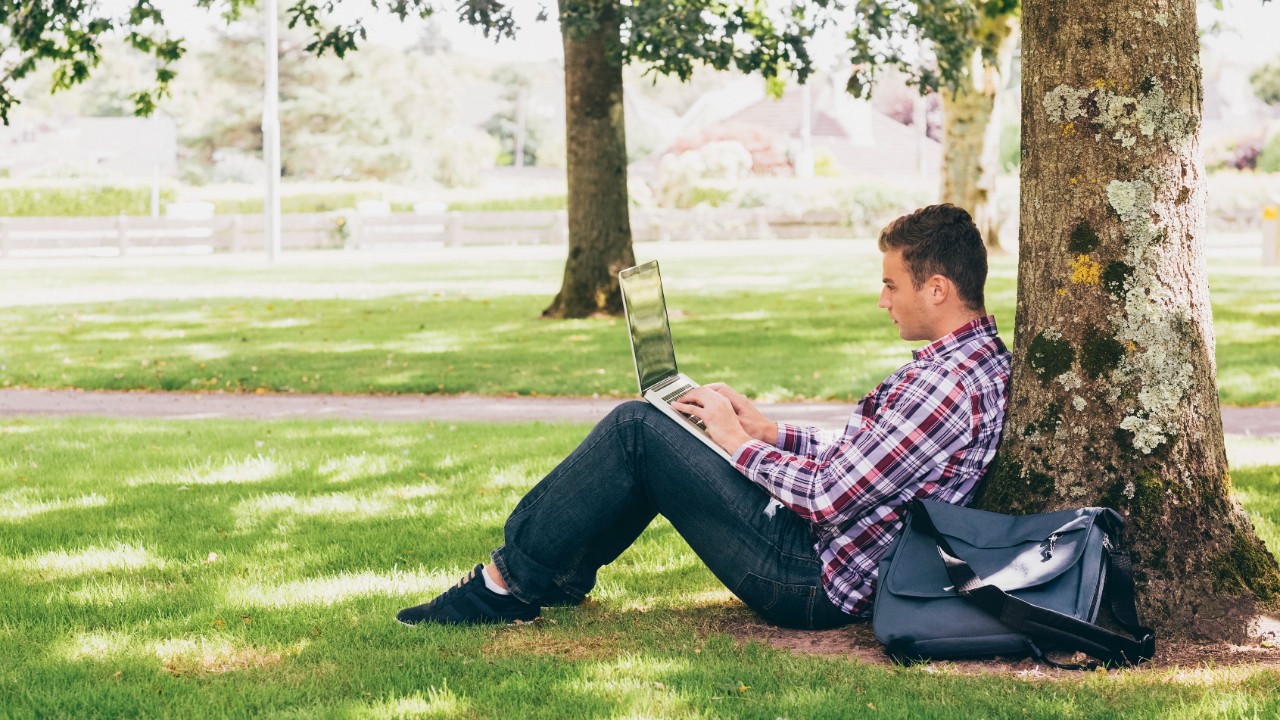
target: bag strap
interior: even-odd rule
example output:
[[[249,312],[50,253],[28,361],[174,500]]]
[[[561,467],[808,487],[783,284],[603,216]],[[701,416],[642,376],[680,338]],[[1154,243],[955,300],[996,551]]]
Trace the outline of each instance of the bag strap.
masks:
[[[1153,630],[1140,625],[1137,618],[1132,565],[1127,553],[1119,553],[1104,544],[1107,561],[1106,589],[1110,591],[1112,612],[1119,624],[1132,635],[1132,639],[1080,619],[1026,602],[983,580],[951,547],[947,539],[935,527],[924,504],[917,499],[910,503],[911,524],[932,537],[957,593],[1010,628],[1029,636],[1031,653],[1044,659],[1035,644],[1037,640],[1048,641],[1055,646],[1081,651],[1109,665],[1134,665],[1154,657],[1155,635]],[[1104,524],[1113,525],[1109,518]]]

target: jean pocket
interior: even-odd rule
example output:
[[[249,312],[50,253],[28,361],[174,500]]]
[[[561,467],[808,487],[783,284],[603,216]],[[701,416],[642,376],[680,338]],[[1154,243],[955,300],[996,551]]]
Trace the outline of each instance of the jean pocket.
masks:
[[[795,628],[809,628],[812,624],[812,614],[815,595],[817,588],[809,585],[795,585],[780,583],[748,572],[732,592],[769,624]]]

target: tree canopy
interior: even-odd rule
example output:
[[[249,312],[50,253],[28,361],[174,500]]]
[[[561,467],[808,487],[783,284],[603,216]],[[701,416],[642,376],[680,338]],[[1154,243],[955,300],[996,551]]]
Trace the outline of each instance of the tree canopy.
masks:
[[[680,3],[652,0],[617,5],[622,27],[621,62],[646,62],[652,71],[687,79],[699,63],[719,69],[735,68],[773,78],[792,70],[803,82],[813,67],[805,42],[840,4],[834,0],[807,0],[781,12],[771,10],[763,0],[691,0]],[[46,0],[22,3],[0,0],[0,119],[8,123],[9,111],[19,101],[12,91],[13,82],[28,76],[41,62],[53,63],[53,89],[64,89],[85,81],[102,60],[103,38],[121,34],[131,47],[155,59],[154,83],[131,94],[136,114],[150,115],[159,99],[168,95],[177,62],[188,51],[184,38],[175,37],[167,27],[164,10],[151,0],[133,0],[122,10],[70,0]],[[310,35],[306,50],[319,56],[330,52],[342,58],[367,38],[366,17],[337,22],[332,14],[342,0],[284,0],[288,28],[304,28]],[[512,2],[499,0],[459,0],[452,8],[460,20],[480,27],[493,39],[514,36],[518,29]],[[565,32],[579,37],[593,30],[601,0],[564,0],[559,3],[559,19]],[[403,19],[428,17],[445,9],[441,0],[367,0],[360,6]],[[195,5],[233,20],[258,3],[254,0],[193,0]],[[539,20],[549,17],[544,5]]]
[[[869,90],[878,68],[897,67],[922,89],[954,88],[968,76],[974,53],[980,50],[986,61],[993,63],[1003,38],[984,30],[983,20],[1010,16],[1019,12],[1020,0],[856,0],[850,6],[853,16],[848,23],[853,68],[848,85],[849,92],[861,96]]]
[[[1270,105],[1280,104],[1280,57],[1277,57],[1267,64],[1256,69],[1249,77],[1256,96],[1264,102]]]

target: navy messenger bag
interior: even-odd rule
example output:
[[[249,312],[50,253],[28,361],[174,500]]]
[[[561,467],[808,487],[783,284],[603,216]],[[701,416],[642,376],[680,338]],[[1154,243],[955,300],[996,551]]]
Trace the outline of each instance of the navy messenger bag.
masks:
[[[880,562],[873,622],[875,633],[889,655],[899,662],[1001,655],[1027,655],[1057,667],[1080,669],[1083,665],[1060,665],[1045,658],[1044,650],[1080,651],[1108,665],[1132,665],[1152,658],[1155,647],[1154,631],[1140,624],[1136,613],[1132,567],[1127,553],[1122,552],[1123,520],[1113,509],[1081,508],[1024,516],[1012,516],[926,500],[914,500],[909,505],[902,533]],[[1115,622],[1133,637],[1121,635],[1094,624],[1105,597]]]

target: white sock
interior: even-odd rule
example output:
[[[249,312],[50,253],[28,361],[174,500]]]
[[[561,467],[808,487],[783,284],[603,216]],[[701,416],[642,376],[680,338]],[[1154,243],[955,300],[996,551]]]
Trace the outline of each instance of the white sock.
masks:
[[[492,579],[487,571],[482,569],[481,571],[486,588],[495,593],[501,595],[510,595],[510,591],[500,586],[494,581]]]

